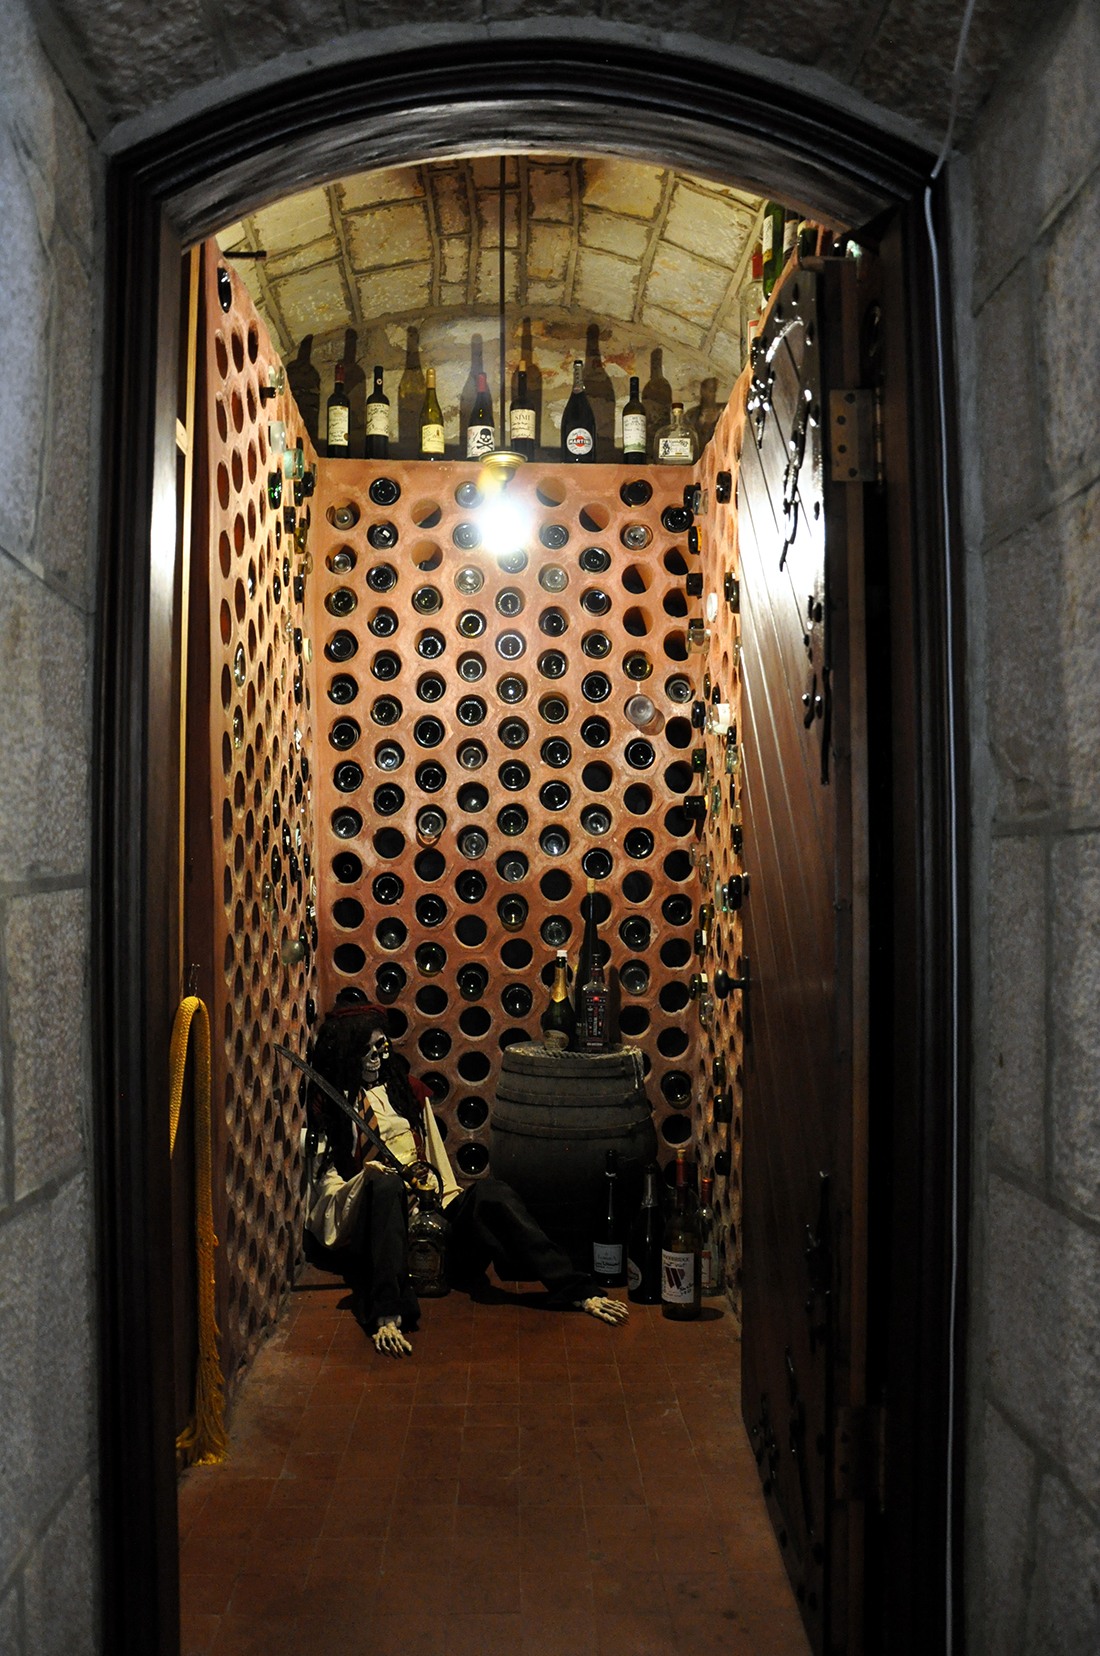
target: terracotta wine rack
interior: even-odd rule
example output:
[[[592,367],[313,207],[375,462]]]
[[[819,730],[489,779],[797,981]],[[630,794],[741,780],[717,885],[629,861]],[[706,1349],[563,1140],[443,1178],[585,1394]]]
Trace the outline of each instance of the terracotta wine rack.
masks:
[[[709,622],[700,672],[711,685],[710,704],[716,699],[730,706],[732,743],[710,731],[696,733],[711,777],[705,828],[696,855],[697,872],[710,878],[699,880],[699,901],[715,905],[703,962],[709,985],[709,1016],[699,1023],[696,1099],[696,1132],[702,1171],[713,1169],[716,1155],[729,1152],[729,1175],[715,1177],[714,1198],[724,1240],[724,1281],[735,1310],[740,1310],[743,1031],[744,1011],[741,991],[734,990],[721,997],[714,993],[716,972],[723,969],[730,981],[743,977],[741,916],[738,908],[730,906],[731,885],[744,875],[740,844],[741,739],[740,564],[738,551],[736,491],[748,382],[747,374],[738,381],[698,467],[702,509],[698,519],[704,626]],[[715,1098],[726,1091],[728,1122],[715,1121]],[[720,473],[728,474],[728,502],[720,502],[716,482]],[[725,1086],[715,1086],[715,1060],[725,1062]],[[714,606],[713,619],[705,611],[708,603]]]
[[[688,651],[684,576],[699,561],[689,552],[686,525],[671,532],[661,523],[665,507],[682,508],[689,468],[530,464],[519,469],[503,496],[523,524],[513,565],[486,548],[488,507],[459,502],[482,481],[476,463],[324,462],[314,510],[315,562],[310,608],[317,723],[322,1002],[350,985],[377,999],[379,968],[397,965],[406,980],[392,998],[402,1051],[433,1084],[450,1151],[466,1182],[488,1164],[488,1119],[504,1044],[537,1033],[554,949],[542,929],[557,917],[570,925],[565,947],[575,964],[582,934],[586,852],[606,851],[611,868],[596,881],[603,939],[619,977],[622,1037],[643,1049],[663,1158],[691,1134],[690,1083],[675,1108],[661,1089],[700,1072],[695,1018],[688,997],[699,895],[691,857],[697,834],[681,803],[691,787],[691,701],[670,699],[667,681],[687,679],[697,694],[699,656]],[[417,839],[417,813],[425,805],[440,806],[447,822],[427,858]],[[626,718],[625,703],[640,690],[657,706],[656,730],[639,730]],[[469,963],[483,965],[489,979],[477,1001],[463,1000],[457,974]],[[485,829],[489,846],[476,861],[462,856],[458,838],[470,825]],[[502,924],[497,904],[517,896],[527,903],[526,921],[514,932]],[[473,869],[486,881],[479,901],[463,902],[455,878]],[[378,876],[397,876],[402,891],[391,907],[371,900]],[[439,944],[446,961],[434,976],[417,969],[417,948]],[[619,936],[623,923],[640,917],[649,924],[646,946],[630,947]],[[510,1016],[501,997],[517,985],[531,992],[530,1012]],[[418,787],[417,770],[427,760],[447,773],[437,792]],[[625,505],[620,488],[641,478],[652,492],[644,506]],[[627,677],[623,660],[640,651],[652,668],[642,683]],[[527,816],[520,833],[503,832],[498,813],[519,807]],[[504,878],[500,860],[519,852],[527,863],[522,879]],[[439,720],[438,743],[417,745],[417,721]],[[379,697],[400,704],[395,724],[376,724]],[[604,721],[606,741],[593,746],[581,731],[593,716]],[[592,805],[611,814],[606,832],[585,831]],[[564,831],[569,845],[559,856],[545,850],[545,831]],[[458,755],[470,743],[481,744],[483,763],[467,770]],[[649,856],[630,856],[637,828],[653,836]],[[585,655],[581,641],[598,632],[606,641],[605,656]],[[546,742],[568,742],[565,763],[548,764]],[[523,721],[520,746],[501,738],[507,720]],[[402,750],[396,770],[379,767],[387,744]],[[585,680],[598,678],[601,701],[586,698]],[[584,607],[592,591],[604,594],[599,615]],[[367,583],[385,565],[384,592]],[[639,739],[650,744],[652,757],[628,746]],[[643,547],[623,544],[630,528]]]
[[[246,289],[209,242],[204,249],[200,387],[205,428],[200,461],[194,580],[191,722],[188,958],[201,961],[199,983],[211,1017],[217,1304],[225,1376],[231,1387],[278,1313],[299,1253],[302,1219],[299,1085],[272,1051],[277,1041],[305,1051],[307,1001],[316,980],[308,908],[313,853],[312,770],[313,734],[302,658],[302,604],[295,601],[296,550],[268,496],[268,474],[281,466],[269,443],[270,427],[282,422],[290,448],[303,439],[306,465],[315,457],[290,392],[263,398],[272,372],[281,366]]]
[[[207,776],[212,867],[209,995],[213,1028],[219,1317],[230,1384],[276,1316],[301,1250],[300,1088],[273,1055],[276,1040],[306,1050],[310,1017],[348,989],[391,1006],[397,1047],[429,1085],[462,1184],[488,1169],[488,1121],[504,1046],[537,1033],[554,953],[553,922],[569,924],[564,946],[574,966],[582,935],[586,853],[611,859],[598,876],[599,930],[617,979],[621,1038],[642,1048],[663,1163],[680,1142],[695,1144],[703,1172],[728,1150],[729,1176],[715,1178],[715,1203],[727,1228],[726,1280],[736,1304],[740,1247],[741,996],[713,997],[715,969],[740,977],[740,915],[720,912],[699,955],[699,906],[743,871],[735,840],[739,770],[726,771],[726,741],[691,725],[706,680],[740,731],[739,617],[724,588],[737,575],[736,474],[745,396],[740,383],[698,467],[577,466],[534,461],[520,468],[501,497],[521,527],[494,548],[491,498],[477,464],[317,460],[289,392],[260,398],[281,365],[246,290],[209,244],[204,255],[205,474],[209,639]],[[295,496],[287,478],[279,508],[269,504],[270,428],[278,424],[317,469],[316,490],[295,508],[303,556],[283,515]],[[693,531],[661,522],[693,482],[702,486]],[[691,754],[701,749],[719,792],[707,789],[705,822],[692,821],[683,801],[705,791]],[[725,1060],[732,1120],[714,1121],[714,1060]],[[636,692],[651,697],[658,717],[643,730],[626,718],[626,703]],[[418,811],[438,806],[446,820],[438,837],[417,839]],[[458,974],[472,964],[486,973],[477,999],[463,997]],[[483,855],[463,856],[458,837],[472,826],[488,837]],[[629,920],[648,922],[648,939],[629,946],[619,930]],[[497,906],[518,897],[527,909],[513,929]],[[643,504],[627,505],[621,489],[640,480],[651,492]],[[733,498],[718,503],[717,473],[733,474]],[[439,970],[423,971],[423,945],[443,950]],[[632,680],[623,663],[644,655],[650,674]],[[459,876],[479,874],[485,889],[459,895]],[[711,980],[706,1002],[688,992],[699,971]],[[499,813],[520,809],[519,832],[506,832]],[[510,719],[526,727],[514,747],[501,729]],[[687,595],[687,573],[702,574],[702,596]],[[684,701],[667,692],[676,678],[691,685]],[[547,847],[547,830],[568,840],[558,855]],[[604,831],[587,816],[592,806],[610,814]],[[648,855],[638,855],[637,829],[653,836]],[[379,970],[395,966],[399,984],[380,985]],[[604,720],[599,744],[585,723]],[[504,1004],[518,990],[530,1009]],[[377,722],[388,698],[393,722]]]

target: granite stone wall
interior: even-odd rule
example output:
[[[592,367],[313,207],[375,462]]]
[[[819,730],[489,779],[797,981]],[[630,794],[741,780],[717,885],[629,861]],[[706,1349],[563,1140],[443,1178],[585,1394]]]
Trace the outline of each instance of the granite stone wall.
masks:
[[[42,50],[22,0],[0,0],[0,422],[4,451],[0,469],[0,1651],[6,1656],[82,1656],[95,1650],[95,1473],[89,1133],[88,927],[89,697],[97,316],[97,208],[100,172],[87,131]]]
[[[973,1656],[1094,1656],[1100,1645],[1100,725],[1100,331],[1096,323],[1100,252],[1100,132],[1093,99],[1100,70],[1100,5],[1082,0],[1055,19],[989,106],[955,182],[957,295],[964,422],[974,784],[976,1114],[972,1251],[969,1612]]]

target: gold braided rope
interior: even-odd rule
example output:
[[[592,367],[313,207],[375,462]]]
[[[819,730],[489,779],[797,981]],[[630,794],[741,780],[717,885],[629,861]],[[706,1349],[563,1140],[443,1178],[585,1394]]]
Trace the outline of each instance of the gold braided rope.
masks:
[[[189,1036],[193,1023],[196,1031],[195,1102],[196,1252],[197,1281],[198,1353],[193,1422],[177,1437],[177,1462],[181,1467],[196,1464],[218,1464],[227,1458],[229,1445],[223,1423],[224,1397],[215,1309],[214,1250],[217,1244],[213,1223],[211,1184],[211,1053],[209,1020],[205,1005],[197,996],[188,996],[180,1003],[174,1023],[170,1055],[170,1140],[174,1152],[180,1113]]]

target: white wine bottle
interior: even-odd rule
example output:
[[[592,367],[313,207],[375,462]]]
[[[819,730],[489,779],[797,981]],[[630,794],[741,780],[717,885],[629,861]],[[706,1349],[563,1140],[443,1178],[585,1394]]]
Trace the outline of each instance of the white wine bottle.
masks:
[[[443,419],[436,391],[436,378],[434,369],[428,368],[425,374],[425,399],[419,416],[420,448],[420,458],[431,461],[438,461],[444,458],[445,445]]]

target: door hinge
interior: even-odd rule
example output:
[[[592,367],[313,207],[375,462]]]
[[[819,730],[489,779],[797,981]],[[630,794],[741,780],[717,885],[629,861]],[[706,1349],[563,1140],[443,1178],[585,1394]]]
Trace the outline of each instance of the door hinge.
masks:
[[[831,469],[833,482],[854,483],[876,482],[874,393],[870,390],[832,390],[829,396]]]
[[[837,1411],[835,1435],[834,1472],[835,1497],[839,1501],[873,1501],[880,1513],[885,1511],[886,1409],[880,1406],[856,1406],[842,1406]]]

